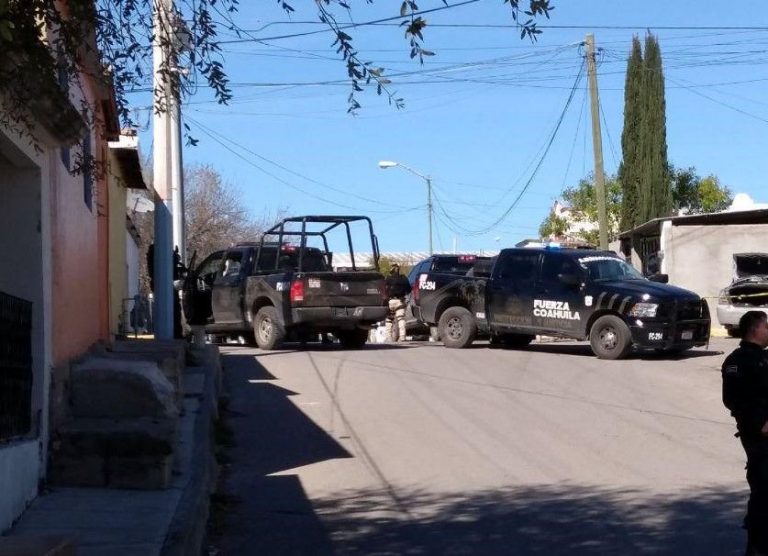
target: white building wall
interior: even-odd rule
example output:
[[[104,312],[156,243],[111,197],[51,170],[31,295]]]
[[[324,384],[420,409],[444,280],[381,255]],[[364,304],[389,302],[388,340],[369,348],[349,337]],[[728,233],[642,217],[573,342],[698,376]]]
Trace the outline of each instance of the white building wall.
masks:
[[[139,274],[140,252],[139,247],[131,234],[126,234],[126,259],[128,286],[127,289],[127,297],[132,298],[139,294]]]
[[[45,476],[48,438],[48,396],[52,356],[51,339],[51,253],[50,230],[51,224],[50,203],[50,161],[54,151],[41,155],[34,152],[24,139],[14,138],[0,129],[0,261],[0,291],[32,302],[32,346],[33,368],[32,401],[32,430],[27,438],[0,444],[0,532],[6,530],[36,495],[39,482]]]
[[[37,493],[37,488],[40,472],[39,444],[37,439],[23,442],[17,442],[0,449],[0,493],[0,533],[10,528],[15,519],[19,517],[29,503],[33,500]]]
[[[662,247],[663,253],[662,270],[669,275],[670,283],[693,291],[706,298],[709,304],[713,323],[717,321],[715,307],[720,290],[731,283],[733,276],[733,254],[745,252],[768,252],[765,238],[768,233],[768,225],[749,225],[672,226],[665,231]]]

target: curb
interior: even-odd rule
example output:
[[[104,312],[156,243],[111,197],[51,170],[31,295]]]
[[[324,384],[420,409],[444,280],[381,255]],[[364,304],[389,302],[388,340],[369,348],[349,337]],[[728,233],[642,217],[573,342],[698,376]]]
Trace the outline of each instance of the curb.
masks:
[[[219,392],[221,365],[218,349],[213,346],[206,346],[204,366],[205,370],[205,382],[200,401],[200,408],[195,420],[190,478],[184,487],[160,553],[163,556],[198,556],[203,553],[210,508],[210,496],[215,488],[218,469],[213,453],[212,438],[212,424],[218,417],[217,403]]]

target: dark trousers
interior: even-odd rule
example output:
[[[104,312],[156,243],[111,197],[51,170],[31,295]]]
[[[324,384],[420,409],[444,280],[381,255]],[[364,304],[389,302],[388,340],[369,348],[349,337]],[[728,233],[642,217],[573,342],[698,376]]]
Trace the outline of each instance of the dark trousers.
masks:
[[[764,449],[757,451],[747,451],[747,479],[750,489],[750,496],[747,508],[747,513],[744,524],[748,534],[748,544],[754,552],[768,554],[768,452]]]

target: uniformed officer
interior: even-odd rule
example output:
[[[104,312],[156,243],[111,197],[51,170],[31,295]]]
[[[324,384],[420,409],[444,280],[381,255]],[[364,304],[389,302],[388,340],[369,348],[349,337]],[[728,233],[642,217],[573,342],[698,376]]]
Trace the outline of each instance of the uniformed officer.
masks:
[[[747,457],[747,479],[750,489],[750,493],[744,525],[748,533],[747,556],[768,555],[768,363],[764,349],[768,346],[768,317],[764,311],[749,311],[740,318],[739,331],[742,340],[739,347],[725,359],[722,367],[723,389],[723,401],[735,419],[739,436]]]
[[[400,267],[398,263],[393,263],[390,268],[390,274],[386,279],[386,283],[389,299],[388,303],[389,311],[385,325],[387,340],[405,341],[406,331],[405,319],[406,297],[410,291],[410,285],[408,279],[400,273]],[[397,336],[393,328],[393,319],[397,327]]]

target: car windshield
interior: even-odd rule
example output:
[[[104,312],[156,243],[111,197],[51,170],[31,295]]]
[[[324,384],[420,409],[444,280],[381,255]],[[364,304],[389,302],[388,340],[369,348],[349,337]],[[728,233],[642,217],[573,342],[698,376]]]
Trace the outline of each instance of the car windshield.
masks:
[[[596,281],[640,280],[645,279],[639,271],[624,261],[616,257],[604,256],[591,256],[579,259],[579,264],[586,269],[591,280]]]

